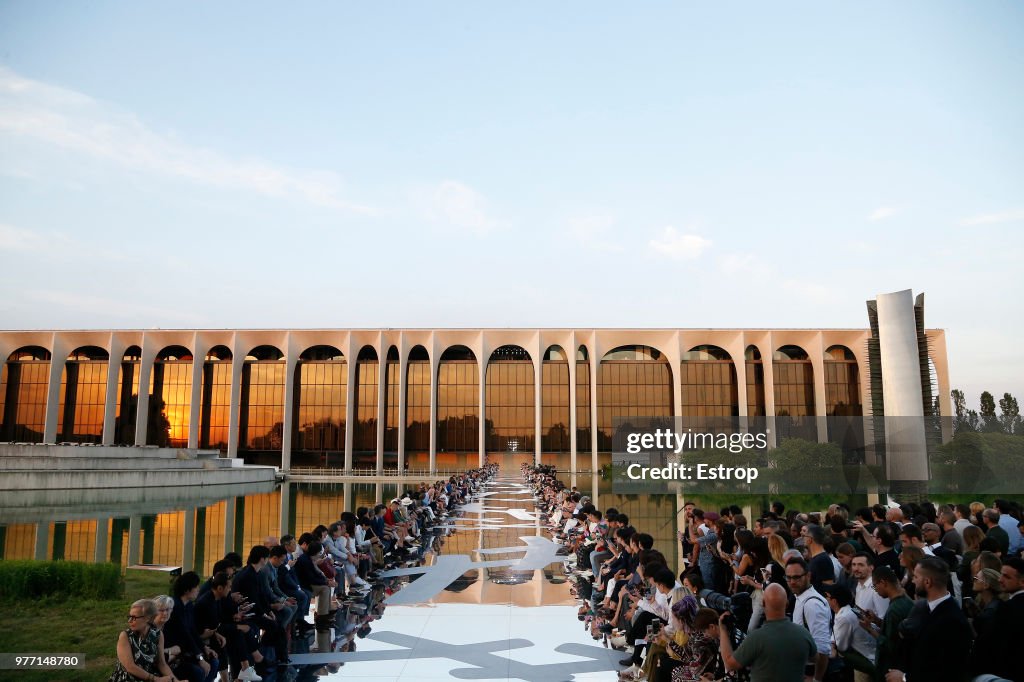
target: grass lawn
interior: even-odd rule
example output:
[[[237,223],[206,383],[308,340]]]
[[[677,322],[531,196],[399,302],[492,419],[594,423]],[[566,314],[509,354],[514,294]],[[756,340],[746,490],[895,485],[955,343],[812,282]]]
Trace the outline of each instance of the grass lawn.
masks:
[[[170,579],[165,573],[135,570],[126,572],[124,600],[78,600],[74,599],[6,600],[0,604],[0,651],[15,653],[85,653],[85,670],[2,671],[0,678],[14,682],[105,682],[112,672],[116,659],[116,643],[119,632],[127,627],[126,618],[130,604],[136,600],[170,593]]]

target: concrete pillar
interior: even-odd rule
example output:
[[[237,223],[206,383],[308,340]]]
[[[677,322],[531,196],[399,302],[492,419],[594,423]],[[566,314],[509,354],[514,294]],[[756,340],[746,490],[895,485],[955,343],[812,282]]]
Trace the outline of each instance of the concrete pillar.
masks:
[[[201,408],[203,375],[207,348],[201,347],[202,341],[198,333],[193,336],[192,347],[193,354],[191,395],[190,400],[190,414],[188,438],[188,448],[199,448],[199,438],[201,431]]]
[[[577,351],[574,333],[571,337],[571,348],[566,350],[567,356],[569,380],[569,424],[570,446],[570,474],[575,477],[577,466],[577,397],[576,374],[576,357]]]
[[[400,356],[400,362],[399,366],[400,378],[398,416],[398,439],[397,470],[400,474],[404,469],[406,458],[406,433],[408,383],[407,379],[408,365],[408,351],[405,347],[404,338],[400,338],[399,348]]]
[[[382,475],[384,466],[384,439],[387,410],[387,358],[388,346],[384,343],[383,336],[378,343],[378,384],[377,415],[376,450],[376,475]]]
[[[286,471],[290,470],[293,438],[293,427],[295,408],[295,384],[294,379],[297,366],[299,351],[293,345],[290,332],[288,332],[285,345],[285,361],[283,422],[282,427],[282,451],[281,470]]]
[[[766,422],[769,430],[768,439],[769,449],[777,446],[777,430],[775,422],[776,412],[774,390],[774,349],[773,340],[769,334],[767,346],[761,344],[757,346],[762,358],[762,365],[764,377],[764,383]]]
[[[194,570],[195,556],[196,508],[185,509],[183,517],[184,525],[183,532],[182,571]]]
[[[135,565],[139,563],[140,555],[140,536],[142,529],[142,517],[139,515],[133,515],[129,517],[129,541],[127,562],[129,566]]]
[[[280,535],[288,534],[291,521],[290,513],[293,494],[291,484],[286,481],[281,485],[280,492]]]
[[[359,349],[355,347],[350,334],[346,347],[347,368],[346,388],[347,394],[344,466],[345,473],[351,473],[353,465],[353,454],[354,432],[356,424],[355,402],[356,388],[358,376],[358,355]]]
[[[123,346],[114,339],[113,334],[108,345],[109,358],[108,363],[105,394],[103,432],[101,441],[101,445],[113,445],[115,440],[116,432],[117,402],[119,387],[120,370],[124,352]]]
[[[236,497],[228,497],[224,502],[225,506],[224,521],[224,554],[234,551],[235,537],[235,527]]]
[[[94,554],[93,561],[96,563],[106,563],[109,559],[107,555],[110,532],[110,518],[104,516],[96,519],[96,524],[94,542]]]
[[[149,392],[150,379],[152,375],[154,362],[159,349],[155,347],[158,342],[152,339],[151,335],[144,333],[142,345],[142,353],[139,365],[139,376],[136,423],[136,445],[145,445],[147,441]]]
[[[825,386],[824,349],[821,332],[817,332],[812,343],[808,344],[810,348],[806,349],[810,357],[813,370],[814,399],[816,419],[817,441],[823,443],[828,441],[827,412],[827,392]]]
[[[59,411],[61,380],[69,350],[66,343],[59,334],[54,334],[53,338],[48,385],[43,441],[45,443],[56,443],[59,417]]]
[[[241,382],[246,356],[248,349],[242,347],[241,341],[236,334],[232,343],[232,377],[230,393],[228,448],[227,456],[234,459],[238,454],[240,434],[240,414]]]
[[[479,388],[478,395],[479,404],[478,409],[479,418],[478,429],[478,456],[479,462],[478,466],[483,466],[486,459],[487,444],[486,439],[486,378],[487,366],[489,362],[489,354],[485,345],[481,342],[482,356],[486,353],[488,357],[484,358],[478,358],[478,384]]]
[[[49,560],[48,552],[49,536],[49,522],[41,522],[36,524],[36,531],[34,553],[34,560]]]
[[[598,351],[595,333],[594,340],[590,349],[590,394],[591,398],[590,402],[591,418],[591,472],[597,472],[598,468],[598,426],[597,422],[598,410],[598,382],[600,366],[600,357]]]
[[[535,393],[534,397],[535,409],[535,465],[541,464],[542,458],[542,402],[543,354],[545,349],[541,348],[540,340],[538,335],[537,341],[534,345],[534,357],[533,361],[534,377],[534,385]]]
[[[429,460],[429,468],[431,472],[436,470],[437,436],[438,402],[438,378],[440,361],[436,345],[432,334],[430,363],[431,369],[430,421]]]

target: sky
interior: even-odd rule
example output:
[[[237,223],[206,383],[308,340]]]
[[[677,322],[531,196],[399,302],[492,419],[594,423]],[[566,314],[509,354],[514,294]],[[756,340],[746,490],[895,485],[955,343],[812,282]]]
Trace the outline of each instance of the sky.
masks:
[[[926,326],[946,329],[952,382],[975,406],[981,390],[1024,396],[1022,281],[1024,231],[1024,4],[1007,1],[695,3],[351,3],[41,2],[0,0],[0,328],[493,327],[866,328],[866,299],[906,288],[926,295]]]

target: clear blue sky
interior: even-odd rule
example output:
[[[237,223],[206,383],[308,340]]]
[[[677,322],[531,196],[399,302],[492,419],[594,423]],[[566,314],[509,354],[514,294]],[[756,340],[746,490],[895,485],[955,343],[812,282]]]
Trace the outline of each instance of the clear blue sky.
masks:
[[[1022,276],[1024,245],[1024,5],[1016,2],[820,3],[393,3],[362,7],[339,3],[0,3],[0,328],[466,326],[864,327],[865,299],[905,287],[927,293],[926,324],[947,329],[953,385],[966,388],[973,404],[981,389],[1024,395]]]

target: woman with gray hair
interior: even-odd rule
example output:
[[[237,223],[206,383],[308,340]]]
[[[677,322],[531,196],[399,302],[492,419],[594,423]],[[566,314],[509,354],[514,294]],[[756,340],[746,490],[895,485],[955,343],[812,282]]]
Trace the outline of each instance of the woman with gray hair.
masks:
[[[108,682],[178,682],[164,658],[162,633],[151,624],[158,614],[158,610],[154,600],[142,599],[132,603],[129,612],[127,629],[120,633],[117,644],[117,662]]]

